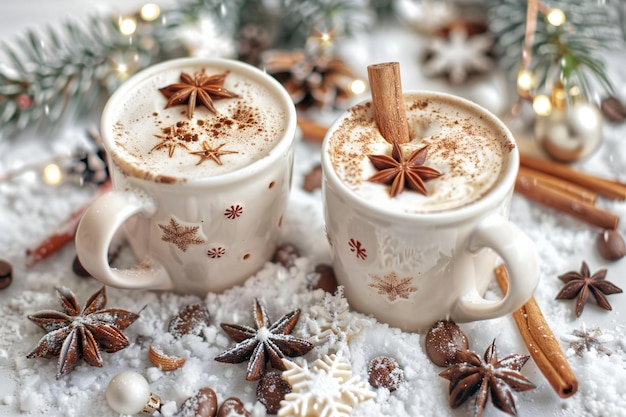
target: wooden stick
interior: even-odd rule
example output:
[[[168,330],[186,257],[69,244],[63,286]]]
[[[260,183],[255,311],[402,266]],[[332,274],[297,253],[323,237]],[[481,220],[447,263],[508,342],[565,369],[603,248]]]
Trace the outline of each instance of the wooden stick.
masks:
[[[367,66],[368,76],[372,98],[372,102],[375,119],[378,129],[387,142],[406,143],[410,141],[409,129],[406,115],[406,111],[403,98],[399,62],[389,62]]]
[[[523,155],[520,155],[520,161],[521,165],[555,176],[574,183],[589,189],[605,197],[620,200],[626,200],[626,184],[616,181],[606,179],[583,173],[575,170],[566,165],[555,162]]]
[[[585,188],[573,183],[567,181],[524,166],[520,166],[518,175],[522,181],[535,181],[547,187],[556,189],[568,194],[579,201],[590,204],[594,204],[597,197],[597,194]]]
[[[304,118],[298,116],[298,124],[303,134],[303,139],[315,143],[321,144],[325,137],[327,130],[325,126]]]
[[[529,301],[513,313],[514,319],[531,356],[539,369],[556,392],[562,398],[566,398],[575,394],[578,387],[578,382],[569,364],[559,343],[545,319],[535,299],[531,297]],[[502,291],[506,293],[508,286],[508,276],[504,265],[499,265],[495,271],[496,279]]]
[[[72,241],[81,218],[84,213],[92,202],[99,196],[105,193],[111,189],[111,181],[109,180],[98,188],[97,194],[88,201],[53,231],[53,233],[42,241],[37,247],[26,250],[26,267],[31,267],[55,253],[61,249],[67,244]]]
[[[534,201],[601,228],[615,230],[619,222],[619,216],[595,206],[595,205],[582,202],[568,194],[557,189],[548,187],[535,181],[529,180],[519,175],[516,181],[515,191]]]

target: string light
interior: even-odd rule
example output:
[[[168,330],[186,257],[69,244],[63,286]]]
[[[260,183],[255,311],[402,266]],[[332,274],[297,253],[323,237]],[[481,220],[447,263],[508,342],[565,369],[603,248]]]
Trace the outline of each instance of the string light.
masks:
[[[546,19],[548,23],[556,27],[560,26],[564,24],[566,20],[566,17],[563,11],[557,8],[553,8],[548,11],[546,15]]]
[[[148,3],[141,7],[140,14],[141,18],[145,21],[153,21],[159,17],[160,13],[160,9],[158,5],[153,3]]]
[[[118,23],[119,29],[122,34],[128,36],[130,36],[134,34],[137,28],[137,22],[135,18],[133,17],[120,17]]]
[[[533,99],[533,103],[532,105],[533,109],[537,115],[544,116],[549,116],[552,110],[552,105],[550,97],[543,95],[538,95]]]
[[[362,94],[366,91],[367,87],[366,83],[362,80],[360,79],[356,79],[351,83],[350,88],[353,94],[358,95]]]
[[[524,98],[530,98],[530,91],[534,84],[534,78],[532,72],[526,69],[519,71],[517,78],[517,86],[519,94]]]
[[[52,163],[45,166],[43,170],[42,178],[45,183],[49,185],[55,186],[60,184],[62,180],[62,173],[61,168],[56,164]]]

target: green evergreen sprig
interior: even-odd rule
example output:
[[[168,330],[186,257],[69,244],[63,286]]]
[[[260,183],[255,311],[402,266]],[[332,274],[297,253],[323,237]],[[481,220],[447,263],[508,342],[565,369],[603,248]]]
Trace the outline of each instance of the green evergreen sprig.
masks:
[[[542,13],[538,14],[537,25],[531,50],[532,57],[528,69],[535,75],[536,90],[547,90],[558,79],[567,89],[575,84],[586,97],[590,96],[594,81],[601,88],[611,91],[613,87],[605,68],[602,53],[623,43],[619,26],[608,24],[611,14],[616,12],[615,5],[607,3],[603,5],[587,0],[550,0],[543,2],[546,7],[562,9],[566,16],[566,23],[561,26],[553,26],[547,23]],[[496,35],[500,52],[500,62],[514,80],[520,68],[525,33],[527,1],[513,0],[492,0],[490,10],[490,27]]]

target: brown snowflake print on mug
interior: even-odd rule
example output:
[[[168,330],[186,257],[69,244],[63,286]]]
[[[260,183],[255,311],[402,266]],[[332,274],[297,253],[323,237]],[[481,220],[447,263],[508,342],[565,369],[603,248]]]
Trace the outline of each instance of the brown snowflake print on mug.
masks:
[[[296,119],[293,103],[286,91],[274,78],[251,66],[233,60],[186,58],[161,63],[135,75],[113,94],[103,112],[101,123],[103,144],[109,156],[113,190],[96,201],[83,217],[76,236],[78,256],[85,269],[105,284],[116,287],[157,289],[202,295],[208,292],[220,292],[241,283],[270,260],[279,237],[279,222],[286,209],[291,178]],[[105,258],[111,239],[119,228],[125,233],[138,260],[138,265],[128,270],[111,268]]]

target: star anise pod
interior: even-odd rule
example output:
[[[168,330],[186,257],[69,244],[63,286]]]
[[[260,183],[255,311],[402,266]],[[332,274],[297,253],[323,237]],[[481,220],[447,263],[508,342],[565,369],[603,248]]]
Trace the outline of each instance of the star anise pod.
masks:
[[[526,355],[511,354],[498,361],[495,339],[485,352],[483,360],[477,353],[469,351],[459,351],[457,355],[459,362],[438,375],[449,380],[450,405],[453,409],[458,407],[477,392],[478,392],[474,409],[476,417],[481,417],[490,394],[492,403],[499,409],[511,415],[516,415],[516,408],[512,391],[525,391],[535,388],[535,385],[519,372],[530,357]]]
[[[405,190],[405,185],[411,189],[426,195],[427,191],[424,183],[442,175],[437,169],[423,165],[427,156],[428,146],[425,146],[412,152],[409,157],[405,160],[402,149],[398,143],[394,141],[393,146],[392,155],[367,155],[372,163],[379,172],[370,177],[368,181],[386,184],[391,184],[390,194],[393,198]]]
[[[180,76],[180,83],[175,83],[159,89],[159,90],[168,100],[165,108],[184,104],[188,104],[188,118],[192,118],[196,105],[203,105],[213,113],[217,113],[212,101],[215,100],[238,97],[237,94],[228,90],[223,86],[226,78],[229,72],[213,75],[207,75],[204,69],[195,73],[193,77],[186,73],[182,72]]]
[[[605,295],[618,293],[622,293],[622,290],[611,282],[605,280],[607,272],[607,270],[603,269],[590,276],[589,266],[583,260],[580,272],[572,271],[558,277],[566,284],[557,295],[555,299],[572,299],[577,297],[576,308],[575,312],[577,317],[581,315],[590,293],[592,294],[601,308],[608,310],[613,310]]]
[[[282,316],[276,323],[270,324],[265,308],[256,298],[254,304],[254,316],[256,329],[245,325],[229,324],[222,323],[221,327],[237,344],[225,352],[217,356],[215,360],[228,363],[240,363],[250,358],[247,369],[246,380],[252,381],[260,379],[264,373],[268,360],[274,368],[281,370],[287,370],[281,359],[286,356],[293,357],[304,355],[314,347],[310,342],[290,335],[300,316],[300,308]]]
[[[100,351],[111,353],[116,352],[127,347],[130,343],[122,331],[139,318],[138,314],[119,309],[104,309],[107,301],[105,286],[88,298],[85,308],[81,309],[72,291],[64,287],[57,289],[64,311],[44,310],[27,317],[47,332],[32,352],[27,355],[28,358],[42,357],[47,358],[59,357],[57,375],[57,380],[73,370],[80,358],[84,358],[87,363],[92,366],[103,367]]]

